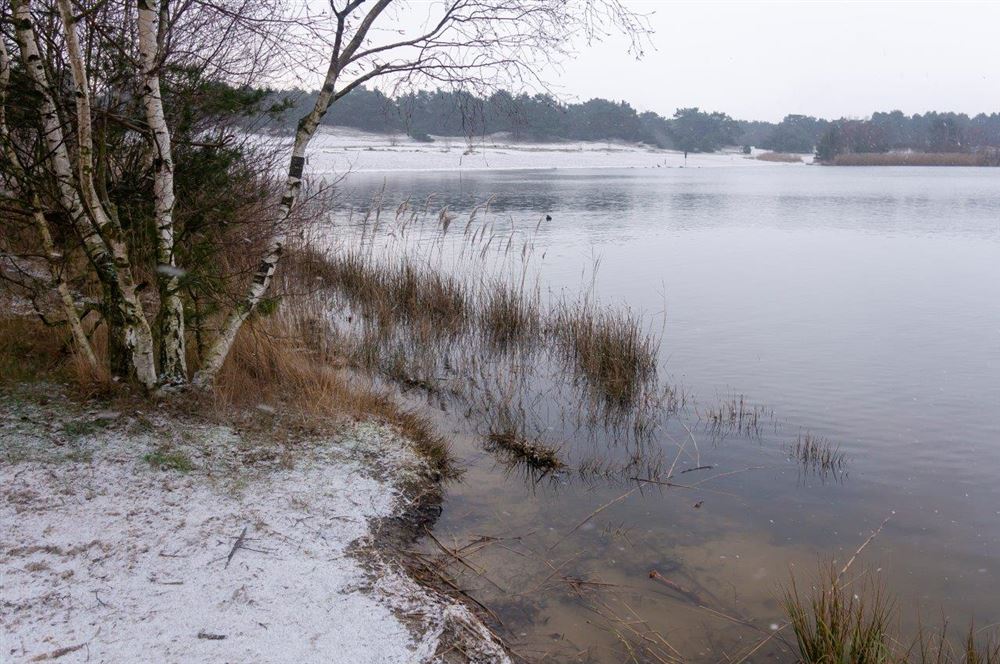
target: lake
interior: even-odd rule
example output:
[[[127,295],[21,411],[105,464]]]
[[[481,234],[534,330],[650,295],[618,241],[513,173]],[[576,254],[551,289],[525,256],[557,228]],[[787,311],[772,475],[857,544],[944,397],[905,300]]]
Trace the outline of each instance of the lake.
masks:
[[[363,209],[378,191],[387,210],[407,198],[461,218],[491,196],[489,215],[500,233],[530,229],[535,259],[532,275],[546,294],[590,289],[601,302],[639,312],[660,338],[660,378],[686,395],[686,403],[654,437],[681,486],[643,485],[640,491],[625,478],[585,481],[572,475],[533,482],[484,451],[478,426],[450,411],[439,415],[466,472],[448,486],[434,536],[467,559],[450,570],[458,583],[495,613],[514,649],[531,659],[598,662],[653,661],[738,659],[785,621],[780,598],[793,573],[805,588],[824,560],[843,565],[885,520],[852,569],[870,569],[898,597],[903,623],[912,629],[918,615],[935,628],[945,616],[956,631],[1000,621],[1000,222],[1000,183],[994,169],[778,167],[724,164],[716,168],[589,169],[356,173],[341,184],[338,212]],[[740,398],[759,410],[765,424],[752,433],[712,430],[706,414]],[[804,437],[824,441],[844,455],[843,465],[830,474],[800,463],[788,449]],[[587,442],[577,442],[541,392],[535,408],[570,456]],[[786,658],[785,629],[754,653],[754,658]],[[654,569],[674,587],[649,576]]]

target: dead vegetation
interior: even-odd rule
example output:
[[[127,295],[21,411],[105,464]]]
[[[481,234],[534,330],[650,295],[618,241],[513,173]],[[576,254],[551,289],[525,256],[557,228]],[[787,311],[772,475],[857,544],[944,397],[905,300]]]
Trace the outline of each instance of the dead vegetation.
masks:
[[[716,438],[722,438],[729,434],[741,435],[753,438],[759,438],[770,428],[776,429],[777,425],[773,410],[761,404],[753,403],[744,394],[734,394],[724,398],[715,406],[698,410],[698,416],[704,427]]]
[[[790,456],[801,464],[803,468],[825,475],[832,473],[837,473],[843,469],[847,457],[839,448],[823,437],[813,435],[809,432],[799,434],[794,443],[790,444],[789,451]]]
[[[768,162],[785,163],[802,163],[803,161],[802,155],[796,154],[776,152],[763,152],[753,157],[757,160]]]
[[[504,411],[491,426],[486,436],[486,449],[492,451],[514,463],[522,463],[534,470],[544,472],[558,471],[566,466],[559,457],[559,449],[528,436],[523,429],[523,421]]]
[[[784,608],[794,635],[799,660],[805,664],[829,664],[833,662],[851,664],[997,664],[1000,660],[1000,642],[995,631],[977,630],[971,625],[964,639],[956,643],[949,637],[947,622],[939,629],[926,629],[921,623],[916,635],[908,640],[901,632],[897,600],[891,597],[875,571],[866,570],[851,578],[830,563],[821,567],[819,574],[806,590],[800,590],[799,582],[793,578],[784,593]]]
[[[834,157],[831,163],[838,166],[950,166],[973,167],[1000,166],[1000,152],[993,150],[988,151],[961,153],[898,152],[841,154]]]

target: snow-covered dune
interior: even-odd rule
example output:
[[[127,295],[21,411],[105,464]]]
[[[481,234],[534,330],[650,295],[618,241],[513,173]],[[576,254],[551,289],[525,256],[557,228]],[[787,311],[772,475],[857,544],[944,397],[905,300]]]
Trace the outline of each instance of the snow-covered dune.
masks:
[[[313,173],[336,173],[378,171],[478,170],[617,168],[664,168],[737,166],[758,167],[788,167],[802,164],[778,164],[756,160],[738,152],[729,151],[712,154],[689,154],[686,158],[682,152],[618,142],[563,142],[553,143],[517,142],[502,134],[467,139],[463,137],[432,137],[434,142],[421,142],[404,135],[375,134],[343,129],[322,128],[309,147],[308,166]]]

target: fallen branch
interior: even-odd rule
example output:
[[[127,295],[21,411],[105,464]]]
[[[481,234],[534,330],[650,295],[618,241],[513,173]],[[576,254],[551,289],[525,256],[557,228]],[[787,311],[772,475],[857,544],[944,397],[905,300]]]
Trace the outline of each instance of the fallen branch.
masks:
[[[66,655],[77,651],[85,647],[87,643],[82,643],[73,646],[63,647],[47,653],[39,655],[31,659],[30,661],[34,662],[58,659]]]
[[[248,526],[245,526],[240,535],[236,540],[227,557],[225,567],[227,569],[237,550],[241,548],[245,542]]]
[[[704,603],[701,598],[696,592],[685,587],[665,577],[654,569],[649,572],[649,578],[653,579],[664,585],[674,591],[680,594],[697,605],[703,605]]]

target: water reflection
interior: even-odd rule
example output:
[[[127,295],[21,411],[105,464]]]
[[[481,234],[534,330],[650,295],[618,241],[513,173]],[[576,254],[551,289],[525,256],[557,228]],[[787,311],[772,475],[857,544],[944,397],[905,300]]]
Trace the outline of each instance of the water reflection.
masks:
[[[983,625],[999,620],[997,551],[1000,546],[1000,488],[993,477],[1000,461],[1000,222],[1000,191],[989,169],[810,169],[724,169],[654,171],[393,174],[390,179],[352,175],[339,205],[359,210],[383,184],[388,203],[427,198],[459,215],[493,195],[489,220],[496,232],[538,228],[532,235],[542,293],[576,292],[590,283],[593,256],[601,256],[595,287],[600,299],[666,318],[660,361],[666,383],[683,386],[691,401],[686,417],[666,419],[655,438],[677,486],[631,485],[627,478],[533,477],[503,470],[481,448],[481,432],[475,423],[441,415],[467,465],[465,481],[449,488],[437,535],[461,546],[484,536],[499,538],[469,550],[486,579],[455,570],[461,583],[498,613],[519,649],[559,661],[622,661],[622,621],[642,628],[627,638],[663,658],[714,661],[740,652],[780,617],[776,590],[793,569],[813,572],[820,556],[848,557],[892,509],[897,513],[864,555],[908,605],[962,624],[973,616]],[[589,446],[574,422],[552,421],[581,395],[549,378],[526,385],[526,392],[551,396],[533,404],[532,432],[564,440],[572,466],[586,465]],[[743,395],[779,422],[750,436],[740,429],[716,440],[697,415],[716,411],[735,395]],[[849,482],[806,471],[789,450],[805,430],[845,453]],[[710,611],[650,575],[651,570],[711,601]],[[784,645],[777,639],[765,654],[780,656]],[[679,473],[706,464],[712,469]]]

